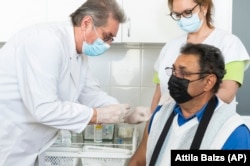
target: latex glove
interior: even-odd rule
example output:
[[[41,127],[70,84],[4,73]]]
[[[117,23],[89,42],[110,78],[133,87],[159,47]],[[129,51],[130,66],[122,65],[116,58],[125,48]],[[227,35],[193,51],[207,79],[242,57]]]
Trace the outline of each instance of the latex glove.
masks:
[[[125,115],[129,112],[130,108],[130,105],[126,104],[112,104],[114,105],[103,106],[105,107],[96,108],[97,114],[97,124],[101,124],[103,123],[107,124],[114,123],[124,123],[125,119]]]
[[[125,118],[125,122],[131,124],[137,124],[143,122],[148,121],[151,115],[150,108],[148,107],[139,106],[137,107],[132,111],[131,111],[127,114]]]

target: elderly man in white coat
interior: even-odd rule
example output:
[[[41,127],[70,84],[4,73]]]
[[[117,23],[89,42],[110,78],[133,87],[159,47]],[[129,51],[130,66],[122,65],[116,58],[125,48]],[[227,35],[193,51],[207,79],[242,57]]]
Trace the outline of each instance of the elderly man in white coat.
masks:
[[[16,165],[25,166],[37,165],[37,156],[45,150],[55,141],[57,134],[60,129],[70,130],[74,132],[82,132],[87,124],[104,123],[119,123],[123,122],[132,123],[137,123],[145,120],[140,115],[137,119],[130,120],[136,112],[129,112],[129,105],[125,104],[118,104],[117,100],[101,90],[99,85],[90,73],[87,61],[88,56],[96,56],[106,52],[117,33],[120,23],[125,22],[125,15],[115,0],[88,0],[73,13],[71,15],[71,21],[60,23],[51,23],[35,25],[23,30],[12,37],[3,47],[0,51],[0,119],[1,123],[0,128],[0,166],[12,166]]]

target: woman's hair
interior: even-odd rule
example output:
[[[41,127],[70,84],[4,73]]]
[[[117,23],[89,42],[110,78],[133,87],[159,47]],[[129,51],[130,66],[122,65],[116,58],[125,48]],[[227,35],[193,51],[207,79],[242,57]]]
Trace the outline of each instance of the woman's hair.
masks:
[[[114,19],[118,21],[119,23],[123,23],[126,21],[126,17],[124,11],[117,2],[116,0],[88,0],[74,12],[70,15],[72,22],[74,26],[80,26],[82,19],[86,16],[91,16],[93,20],[95,26],[98,27],[103,26],[107,24],[107,21],[110,16]]]
[[[212,16],[214,11],[213,12],[214,8],[213,1],[211,0],[193,0],[193,1],[201,6],[207,6],[206,21],[206,22],[208,26],[208,27],[212,28],[213,26],[213,20]],[[173,8],[173,1],[175,0],[168,0],[168,5],[171,12]]]

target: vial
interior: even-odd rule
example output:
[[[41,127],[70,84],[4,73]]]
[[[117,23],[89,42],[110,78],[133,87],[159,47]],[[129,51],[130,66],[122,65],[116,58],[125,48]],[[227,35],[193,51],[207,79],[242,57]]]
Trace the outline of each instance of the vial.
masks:
[[[61,130],[61,144],[64,146],[70,146],[71,144],[71,132],[68,130]]]
[[[96,143],[101,142],[102,142],[103,128],[104,127],[100,124],[101,125],[97,124],[99,125],[94,125],[94,142],[98,142]]]

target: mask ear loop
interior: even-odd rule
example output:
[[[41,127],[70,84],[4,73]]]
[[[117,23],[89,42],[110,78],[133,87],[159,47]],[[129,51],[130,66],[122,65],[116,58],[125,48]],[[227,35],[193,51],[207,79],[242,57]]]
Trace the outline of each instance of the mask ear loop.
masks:
[[[86,42],[86,31],[84,31],[84,39],[85,41],[83,42]]]
[[[91,17],[92,21],[93,28],[97,37],[100,38],[98,34],[97,33],[96,28],[94,24],[94,20],[93,17]]]
[[[98,34],[96,30],[96,27],[95,26],[94,23],[93,23],[93,27],[98,40],[102,41],[102,42],[107,44]],[[92,20],[93,20],[93,17]],[[94,22],[94,21],[93,22]]]
[[[92,16],[90,16],[92,21],[93,28],[98,39],[99,38],[100,38],[98,34],[97,33],[96,28],[94,24],[94,20]],[[86,37],[86,32],[84,32],[84,34],[85,42],[87,40]]]
[[[96,30],[95,25],[93,23],[93,28],[97,37],[99,38],[99,37]],[[86,31],[84,31],[84,39],[85,41],[83,42],[87,42],[86,33]],[[93,21],[93,18],[92,19]]]
[[[84,31],[84,36],[83,34],[84,38],[84,42],[88,43],[87,40],[86,35],[86,31]]]
[[[93,23],[94,30],[97,37],[100,38],[100,37],[97,33],[95,25]]]
[[[94,30],[96,34],[97,38],[97,40],[102,41],[100,42],[105,43],[108,45],[110,44],[107,44],[97,33],[96,28],[93,23]]]

